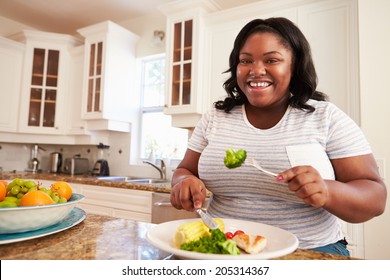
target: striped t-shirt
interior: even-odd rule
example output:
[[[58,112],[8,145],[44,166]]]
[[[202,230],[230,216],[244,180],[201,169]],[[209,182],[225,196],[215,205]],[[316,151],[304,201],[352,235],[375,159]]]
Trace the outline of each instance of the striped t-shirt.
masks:
[[[323,208],[316,208],[305,204],[288,189],[285,183],[275,182],[274,178],[268,176],[248,165],[244,165],[235,169],[229,169],[224,166],[223,159],[227,148],[246,149],[248,158],[255,158],[264,168],[277,173],[297,165],[312,165],[318,170],[324,179],[334,179],[334,172],[329,159],[343,158],[371,153],[371,149],[359,127],[343,112],[331,103],[309,100],[307,103],[315,107],[315,111],[311,113],[289,107],[282,119],[273,127],[269,129],[258,129],[251,125],[247,119],[244,106],[237,106],[228,113],[214,108],[204,115],[197,125],[188,143],[188,148],[201,154],[198,169],[200,179],[204,181],[206,188],[214,194],[207,212],[216,217],[237,219],[254,221],[275,226],[290,231],[298,237],[300,244],[300,248],[314,248],[336,242],[344,237],[338,219]]]

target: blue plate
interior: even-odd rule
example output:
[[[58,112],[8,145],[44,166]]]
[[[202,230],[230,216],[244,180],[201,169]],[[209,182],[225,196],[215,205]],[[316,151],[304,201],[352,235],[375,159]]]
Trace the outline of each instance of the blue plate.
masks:
[[[45,228],[33,231],[19,233],[9,234],[0,234],[0,244],[5,244],[23,241],[36,238],[41,237],[59,232],[65,230],[74,226],[78,224],[83,221],[86,217],[85,211],[76,207],[72,209],[72,210],[66,218],[59,223]]]

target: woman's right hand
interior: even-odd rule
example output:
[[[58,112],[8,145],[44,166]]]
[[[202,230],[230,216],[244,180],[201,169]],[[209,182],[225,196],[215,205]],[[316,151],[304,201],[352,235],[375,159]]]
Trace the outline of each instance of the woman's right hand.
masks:
[[[205,200],[206,194],[206,189],[204,184],[198,177],[191,175],[193,176],[186,176],[172,187],[170,198],[171,203],[175,208],[180,209],[184,209],[188,211],[193,211],[198,208],[201,208]]]

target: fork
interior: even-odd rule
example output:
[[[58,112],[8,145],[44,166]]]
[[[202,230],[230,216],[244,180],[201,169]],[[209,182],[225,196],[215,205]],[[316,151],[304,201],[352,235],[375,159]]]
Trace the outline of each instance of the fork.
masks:
[[[256,168],[266,174],[270,176],[276,177],[277,175],[276,173],[269,171],[261,167],[259,163],[254,159],[252,157],[252,162],[247,164],[250,165]]]

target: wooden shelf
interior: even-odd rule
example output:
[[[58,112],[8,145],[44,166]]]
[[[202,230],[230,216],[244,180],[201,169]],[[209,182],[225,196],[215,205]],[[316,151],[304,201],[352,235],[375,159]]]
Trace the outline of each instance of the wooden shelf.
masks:
[[[59,77],[56,75],[48,75],[50,74],[46,75],[42,74],[38,73],[40,74],[36,73],[33,73],[32,76],[35,77],[39,77],[41,78],[45,76],[48,78],[52,78],[56,79]]]
[[[191,79],[186,79],[182,80],[183,81],[177,80],[173,81],[173,84],[177,84],[184,83],[182,84],[187,83],[191,83]]]
[[[191,51],[192,50],[192,46],[188,46],[186,47],[182,48],[184,49],[180,48],[176,48],[175,47],[174,52],[180,53],[183,49],[183,51]]]
[[[40,103],[43,101],[40,99],[30,99],[30,103]],[[56,103],[56,100],[44,100],[45,103],[54,104]]]

